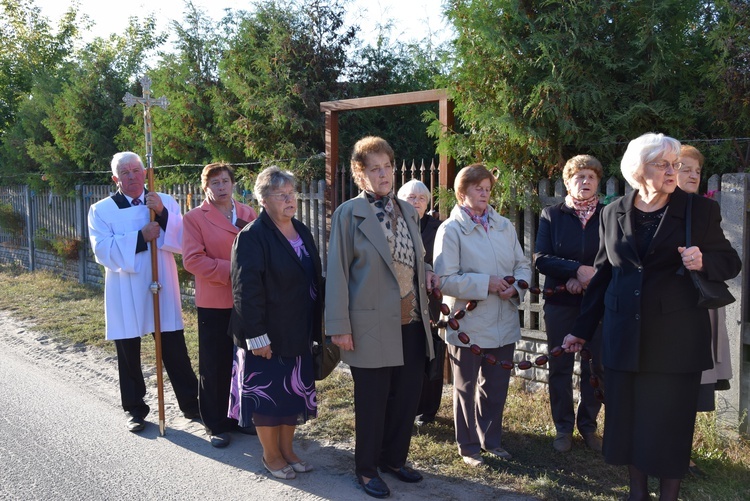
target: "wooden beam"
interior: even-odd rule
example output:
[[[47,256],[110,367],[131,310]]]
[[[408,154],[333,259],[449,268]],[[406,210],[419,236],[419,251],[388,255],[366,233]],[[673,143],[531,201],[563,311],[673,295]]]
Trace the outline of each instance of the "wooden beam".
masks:
[[[325,116],[325,137],[326,159],[326,196],[328,215],[332,214],[335,209],[339,204],[338,196],[335,189],[335,182],[336,170],[338,167],[338,159],[339,155],[338,140],[339,131],[338,122],[338,112],[332,111],[326,111]]]
[[[453,186],[456,173],[455,159],[445,154],[440,154],[439,161],[439,185],[444,188],[449,188]],[[453,101],[449,100],[447,94],[439,100],[439,120],[442,125],[442,134],[449,133],[454,127],[454,106]],[[447,219],[448,213],[442,205],[440,208],[440,219]]]
[[[324,112],[335,111],[344,111],[364,109],[379,107],[386,107],[413,104],[420,104],[440,101],[447,98],[447,91],[444,89],[431,89],[433,90],[418,91],[412,92],[343,100],[324,102],[320,103],[320,110]]]

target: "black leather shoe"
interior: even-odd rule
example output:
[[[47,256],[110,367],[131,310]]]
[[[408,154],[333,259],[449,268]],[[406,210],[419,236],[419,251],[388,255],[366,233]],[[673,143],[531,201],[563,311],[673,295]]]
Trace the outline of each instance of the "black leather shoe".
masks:
[[[357,476],[358,481],[363,488],[366,494],[373,497],[378,498],[386,498],[390,496],[390,491],[386,483],[379,477],[373,477],[365,484],[362,476],[358,475]]]
[[[201,419],[200,412],[198,411],[187,411],[183,412],[184,417],[189,420],[199,420]]]
[[[380,467],[381,472],[388,473],[395,475],[398,479],[404,482],[411,483],[416,483],[421,481],[423,477],[419,472],[408,466],[405,465],[397,469],[394,469],[385,465]]]
[[[128,418],[126,424],[128,431],[135,433],[139,432],[145,429],[145,420],[142,416],[132,415],[128,414]]]
[[[220,433],[216,435],[210,435],[209,438],[211,445],[216,448],[223,448],[229,445],[230,441],[231,441],[231,437],[229,433]]]

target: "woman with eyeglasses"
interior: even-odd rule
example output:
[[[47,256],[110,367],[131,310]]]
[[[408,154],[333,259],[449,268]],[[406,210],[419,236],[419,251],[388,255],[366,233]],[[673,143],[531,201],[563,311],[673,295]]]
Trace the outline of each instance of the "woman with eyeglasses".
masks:
[[[232,249],[231,270],[234,306],[229,329],[235,344],[233,376],[230,397],[230,416],[238,420],[241,427],[253,423],[263,449],[262,465],[276,478],[288,480],[313,469],[312,465],[298,457],[293,446],[295,427],[316,416],[317,406],[312,353],[313,339],[320,339],[322,324],[322,288],[321,263],[313,237],[308,228],[294,217],[297,209],[296,183],[292,174],[274,166],[265,169],[257,177],[253,193],[263,208],[259,217],[239,233]]]
[[[698,412],[710,412],[715,410],[715,391],[729,389],[729,380],[732,376],[732,372],[728,334],[726,327],[726,319],[725,308],[709,310],[712,337],[711,347],[713,359],[713,368],[702,372],[698,403]],[[701,183],[701,174],[705,158],[698,149],[692,146],[683,144],[680,151],[679,166],[677,173],[677,185],[684,191],[690,194],[697,194]],[[702,471],[691,459],[689,468],[689,472],[697,476],[705,475]]]
[[[521,337],[518,309],[525,291],[518,283],[523,280],[529,283],[531,279],[530,260],[525,256],[512,223],[497,213],[490,205],[490,197],[495,178],[481,163],[461,168],[454,181],[455,194],[458,204],[453,208],[449,217],[438,229],[434,250],[434,267],[442,282],[443,302],[454,312],[463,308],[471,300],[477,301],[476,308],[460,320],[460,331],[448,327],[443,332],[454,377],[453,403],[455,434],[459,453],[467,466],[478,467],[483,464],[482,451],[502,459],[511,459],[511,454],[501,445],[502,421],[511,372],[472,352],[471,347],[460,340],[459,332],[467,333],[471,344],[476,344],[484,355],[493,355],[497,361],[513,360],[515,344]],[[504,277],[515,277],[509,281]]]
[[[442,398],[444,362],[445,358],[445,343],[438,335],[436,327],[431,327],[435,358],[427,364],[417,411],[416,424],[420,426],[433,422],[439,409]],[[427,211],[432,205],[432,194],[425,184],[418,180],[413,179],[402,185],[397,194],[398,198],[409,203],[417,210],[423,245],[425,249],[424,261],[432,267],[433,261],[433,248],[436,232],[442,222]],[[439,320],[441,302],[431,295],[429,301],[430,320],[434,323]]]
[[[242,228],[258,216],[254,209],[233,199],[235,180],[234,171],[229,164],[213,163],[205,166],[201,175],[201,186],[207,196],[201,205],[189,211],[183,218],[183,267],[195,276],[195,302],[197,309],[199,352],[199,407],[202,420],[211,445],[218,448],[227,446],[232,438],[229,432],[236,430],[254,434],[252,426],[239,429],[236,420],[227,417],[230,385],[232,370],[233,342],[227,334],[233,303],[230,270],[231,248],[236,237]]]
[[[634,190],[609,205],[602,211],[600,227],[601,242],[595,263],[596,271],[583,298],[580,315],[561,346],[575,353],[591,338],[601,319],[603,338],[603,362],[607,384],[603,451],[606,463],[629,466],[630,500],[649,500],[648,476],[660,478],[660,501],[677,500],[682,479],[688,471],[701,373],[712,366],[710,343],[711,332],[708,311],[697,307],[698,295],[687,270],[697,271],[717,280],[727,280],[739,274],[742,262],[723,234],[718,204],[706,199],[695,198],[692,208],[692,243],[685,248],[686,229],[685,225],[687,194],[677,187],[676,163],[680,152],[680,142],[662,134],[647,133],[630,142],[621,162],[621,173]]]
[[[342,360],[350,366],[354,385],[355,431],[355,473],[366,494],[378,498],[388,497],[391,491],[377,471],[391,475],[403,482],[420,482],[423,475],[406,464],[426,358],[432,358],[433,349],[429,322],[427,292],[438,284],[430,266],[425,263],[417,211],[409,204],[393,196],[394,152],[383,138],[370,136],[359,140],[354,146],[351,159],[352,176],[362,192],[336,209],[332,217],[326,280],[326,333],[340,349]]]
[[[576,155],[565,163],[562,177],[568,193],[563,202],[543,209],[540,217],[535,249],[535,266],[545,277],[544,288],[555,290],[559,287],[565,289],[546,297],[543,305],[548,349],[560,346],[564,337],[568,333],[578,315],[582,298],[595,272],[593,265],[599,246],[599,219],[603,205],[599,202],[598,187],[603,174],[602,164],[591,155]],[[597,434],[597,417],[601,406],[589,381],[591,376],[591,364],[581,363],[579,382],[580,399],[576,409],[574,403],[573,386],[574,354],[565,354],[549,359],[548,386],[551,412],[556,431],[552,446],[557,452],[569,452],[573,444],[573,432],[577,428],[589,449],[601,451],[602,440]],[[592,354],[596,373],[601,370],[601,332],[599,328],[587,346]]]

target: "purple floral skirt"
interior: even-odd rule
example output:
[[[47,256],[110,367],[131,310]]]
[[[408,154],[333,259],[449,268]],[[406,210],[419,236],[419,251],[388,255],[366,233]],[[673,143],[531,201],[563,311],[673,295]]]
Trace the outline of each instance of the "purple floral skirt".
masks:
[[[312,354],[294,357],[273,356],[269,359],[252,355],[249,351],[235,346],[228,416],[238,420],[240,426],[270,426],[287,425],[292,426],[303,423],[317,415],[317,399],[313,369]]]

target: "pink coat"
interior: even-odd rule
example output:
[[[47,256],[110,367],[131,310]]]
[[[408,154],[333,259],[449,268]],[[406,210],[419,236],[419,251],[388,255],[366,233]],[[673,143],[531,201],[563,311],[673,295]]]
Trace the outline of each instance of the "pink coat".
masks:
[[[195,276],[195,303],[197,307],[224,309],[233,308],[233,299],[230,272],[231,247],[240,229],[229,221],[216,207],[204,200],[200,206],[189,211],[183,218],[183,237],[182,248],[184,268]],[[257,218],[256,210],[235,200],[237,218],[250,222]]]

